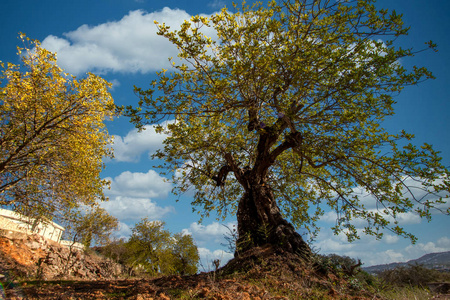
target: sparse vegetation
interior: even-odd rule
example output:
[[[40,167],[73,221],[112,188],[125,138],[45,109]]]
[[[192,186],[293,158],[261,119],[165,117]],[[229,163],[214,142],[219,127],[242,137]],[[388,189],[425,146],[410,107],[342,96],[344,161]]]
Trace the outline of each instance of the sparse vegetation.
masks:
[[[431,295],[439,291],[430,291],[429,283],[443,282],[441,283],[450,282],[450,274],[426,268],[422,265],[419,265],[410,265],[407,267],[402,266],[392,269],[383,271],[377,274],[379,294],[389,299],[430,299]],[[446,291],[440,291],[442,292],[446,293]]]
[[[438,271],[426,268],[421,265],[411,265],[407,267],[400,266],[394,269],[382,271],[377,275],[383,285],[387,286],[391,285],[392,286],[406,287],[407,286],[426,288],[428,283],[443,280],[444,274]]]
[[[316,255],[308,262],[293,254],[284,252],[269,246],[256,248],[252,251],[232,260],[229,265],[207,273],[185,276],[174,275],[166,276],[157,275],[105,281],[36,281],[10,282],[6,285],[8,299],[24,299],[14,297],[14,293],[26,295],[28,299],[54,299],[62,294],[77,299],[235,299],[376,299],[382,300],[431,299],[436,293],[428,289],[422,282],[450,280],[450,275],[427,269],[420,266],[411,266],[407,268],[400,268],[375,276],[363,271],[356,260],[345,256],[331,255]],[[347,268],[355,266],[352,272],[347,272]],[[121,241],[118,245],[124,245]],[[420,284],[415,285],[414,281]]]

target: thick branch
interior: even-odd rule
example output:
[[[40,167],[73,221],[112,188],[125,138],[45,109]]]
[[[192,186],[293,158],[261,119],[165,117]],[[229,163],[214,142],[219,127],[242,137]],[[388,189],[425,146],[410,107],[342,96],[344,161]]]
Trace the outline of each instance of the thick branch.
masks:
[[[269,160],[273,163],[279,155],[280,155],[285,151],[291,148],[298,147],[301,145],[303,138],[300,132],[294,132],[287,135],[285,141],[277,147],[270,153]]]
[[[217,175],[212,176],[212,178],[215,182],[216,180],[216,185],[219,187],[223,187],[227,176],[230,171],[232,171],[232,169],[230,166],[226,165],[222,167],[221,167]]]
[[[223,187],[227,176],[229,172],[234,172],[234,174],[237,180],[242,184],[244,184],[243,177],[242,178],[243,172],[243,171],[239,166],[239,165],[235,160],[231,153],[225,153],[224,156],[227,164],[221,167],[217,175],[212,176],[212,180],[216,181],[216,185],[220,187]]]
[[[248,111],[249,122],[247,126],[248,131],[251,132],[256,129],[260,127],[259,124],[259,119],[257,113],[257,109],[254,107],[250,107]]]

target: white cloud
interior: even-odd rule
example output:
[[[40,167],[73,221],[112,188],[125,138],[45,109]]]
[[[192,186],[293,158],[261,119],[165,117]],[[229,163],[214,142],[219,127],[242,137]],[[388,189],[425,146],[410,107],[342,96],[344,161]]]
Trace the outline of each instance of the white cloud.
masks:
[[[392,234],[385,234],[381,240],[376,240],[373,236],[361,235],[360,239],[350,243],[346,240],[345,234],[334,235],[330,228],[321,230],[312,248],[318,250],[320,254],[330,254],[332,253],[344,256],[361,259],[365,267],[373,265],[393,263],[394,262],[405,262],[422,256],[429,253],[450,251],[450,238],[445,236],[440,238],[435,242],[419,243],[413,245],[409,244],[407,240]],[[360,234],[361,229],[357,230]]]
[[[450,250],[450,241],[447,237],[443,237],[437,241],[437,243],[430,242],[426,243],[418,243],[414,245],[409,245],[402,249],[398,250],[394,250],[390,249],[385,251],[379,252],[374,251],[367,253],[361,253],[364,258],[365,266],[377,265],[380,264],[386,264],[396,262],[407,262],[407,261],[419,258],[424,255],[429,253],[444,252]]]
[[[349,243],[343,243],[332,239],[328,239],[317,243],[315,243],[315,246],[319,248],[322,253],[338,253],[352,249],[353,247],[354,246]]]
[[[215,270],[215,268],[212,262],[217,259],[220,261],[220,267],[224,265],[231,259],[235,256],[234,255],[225,251],[220,249],[212,251],[206,248],[199,247],[198,252],[200,257],[200,261],[199,262],[200,266],[199,270],[204,272],[208,272],[214,270]]]
[[[113,90],[113,91],[117,88],[121,86],[121,85],[120,81],[116,79],[113,79],[109,81],[112,85],[111,90]]]
[[[222,0],[213,0],[212,2],[208,3],[208,7],[210,7],[214,9],[221,9],[226,6],[226,2]]]
[[[400,236],[396,235],[385,234],[383,237],[384,242],[387,244],[394,244],[398,242],[400,238],[398,237]]]
[[[114,179],[109,177],[104,179],[111,181],[110,189],[105,190],[105,194],[109,196],[117,196],[138,197],[145,198],[166,197],[172,188],[171,183],[164,181],[166,180],[153,170],[150,170],[146,173],[126,171],[115,177]]]
[[[120,239],[122,238],[127,240],[130,236],[132,232],[130,227],[126,224],[122,222],[119,222],[119,225],[118,230],[116,230],[113,234],[114,237]]]
[[[134,129],[128,132],[128,134],[124,137],[114,135],[113,150],[114,148],[114,160],[121,162],[135,162],[139,161],[140,157],[143,153],[148,153],[149,156],[154,153],[158,150],[162,148],[162,143],[167,136],[166,134],[161,133],[156,133],[155,129],[153,125],[146,125],[142,131],[138,131],[138,129]]]
[[[405,213],[402,213],[398,214],[397,219],[401,227],[403,225],[417,224],[421,223],[421,218],[417,213],[413,212],[409,212]],[[388,219],[392,222],[395,220],[392,217]]]
[[[167,214],[175,211],[173,207],[169,206],[165,207],[160,207],[150,199],[146,198],[136,198],[130,197],[118,196],[111,199],[108,202],[104,202],[100,205],[112,215],[118,218],[123,221],[128,220],[132,220],[137,221],[141,219],[146,217],[150,220],[159,220]]]
[[[428,253],[442,252],[450,250],[450,245],[441,242],[440,245],[432,242],[424,243],[418,243],[414,245],[410,245],[405,248],[405,252],[407,253],[408,259],[414,259],[419,257]]]
[[[174,208],[170,206],[166,207],[161,207],[151,200],[151,198],[166,197],[171,189],[171,184],[167,182],[153,170],[150,170],[146,173],[134,172],[126,171],[122,173],[114,178],[104,178],[111,181],[111,189],[105,189],[105,194],[111,199],[101,204],[108,212],[121,220],[138,220],[147,217],[152,220],[161,219],[166,213],[174,212]]]
[[[394,262],[403,262],[407,260],[404,255],[404,254],[397,252],[391,249],[390,249],[376,255],[378,259],[374,260],[372,257],[372,261],[377,261],[377,264],[386,264]],[[370,263],[368,264],[372,265],[375,263]]]
[[[335,223],[337,219],[337,215],[335,211],[329,211],[324,214],[324,215],[320,217],[320,221],[322,221],[328,223]]]
[[[115,72],[134,73],[139,72],[144,73],[170,67],[168,57],[177,57],[178,49],[163,37],[157,35],[157,27],[154,23],[155,20],[177,30],[184,20],[188,20],[191,16],[185,10],[165,8],[160,11],[149,13],[142,10],[131,11],[119,21],[108,22],[94,26],[83,25],[74,31],[65,33],[63,38],[51,35],[42,40],[42,46],[50,51],[57,52],[58,64],[68,72],[77,75],[83,74],[89,71],[98,73]]]
[[[213,223],[205,226],[196,222],[193,222],[188,229],[183,229],[183,234],[191,234],[195,240],[199,245],[203,245],[208,242],[214,243],[216,244],[225,243],[226,241],[224,237],[230,233],[228,228],[233,229],[236,224],[235,222],[231,222],[226,225],[227,227],[217,222],[213,222]]]
[[[444,248],[450,249],[450,238],[446,237],[444,237],[440,238],[437,242],[437,246]]]

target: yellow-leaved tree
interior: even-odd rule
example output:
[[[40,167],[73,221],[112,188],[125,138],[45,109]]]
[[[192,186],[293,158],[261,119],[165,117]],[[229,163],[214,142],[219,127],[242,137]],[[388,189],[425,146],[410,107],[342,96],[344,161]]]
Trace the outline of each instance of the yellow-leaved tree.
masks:
[[[93,74],[88,74],[86,78],[80,79],[65,73],[57,64],[56,54],[42,48],[38,41],[31,40],[21,34],[25,48],[18,48],[18,54],[21,55],[22,64],[1,64],[2,70],[0,78],[0,206],[12,208],[29,216],[54,218],[63,216],[65,212],[76,209],[81,205],[94,205],[98,199],[104,200],[103,188],[106,182],[99,177],[103,167],[102,159],[112,155],[110,137],[103,121],[112,118],[114,111],[114,103],[109,91],[110,83]]]

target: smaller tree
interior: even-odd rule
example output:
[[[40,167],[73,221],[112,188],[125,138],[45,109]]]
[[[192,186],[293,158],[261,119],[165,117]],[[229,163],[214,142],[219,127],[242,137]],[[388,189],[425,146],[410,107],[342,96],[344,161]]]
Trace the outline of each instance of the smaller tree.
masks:
[[[164,229],[165,223],[160,221],[150,221],[145,217],[132,228],[132,236],[126,244],[128,251],[128,258],[126,262],[131,268],[142,267],[148,275],[167,274],[178,274],[182,275],[189,274],[195,274],[197,271],[197,264],[199,260],[198,252],[191,236],[179,234],[172,235],[169,231]]]
[[[130,251],[130,261],[132,267],[139,265],[143,267],[149,275],[154,275],[160,272],[159,264],[162,254],[171,242],[170,239],[170,232],[163,229],[165,222],[155,221],[150,221],[145,217],[132,228],[132,234],[128,244]]]
[[[182,233],[178,233],[174,235],[175,242],[172,251],[174,258],[173,262],[174,268],[175,273],[182,275],[189,274],[195,274],[198,270],[197,265],[199,261],[199,256],[197,248],[194,243],[193,239],[191,235],[183,235]]]
[[[108,244],[112,232],[118,228],[118,219],[108,214],[106,210],[97,205],[83,210],[79,209],[72,213],[69,219],[66,220],[66,230],[65,235],[75,242],[81,242],[86,249],[90,247],[94,241],[98,245],[104,245]]]
[[[336,254],[330,254],[327,256],[322,258],[325,260],[330,264],[332,268],[336,269],[342,272],[348,276],[353,276],[360,271],[361,271],[361,268],[360,268],[362,264],[360,259],[356,260],[353,258],[346,256],[340,256]]]
[[[103,246],[94,247],[94,250],[99,253],[114,260],[116,262],[120,264],[125,265],[127,262],[128,257],[129,259],[129,251],[127,246],[127,242],[122,238],[118,239],[114,239],[109,241],[109,243]]]

